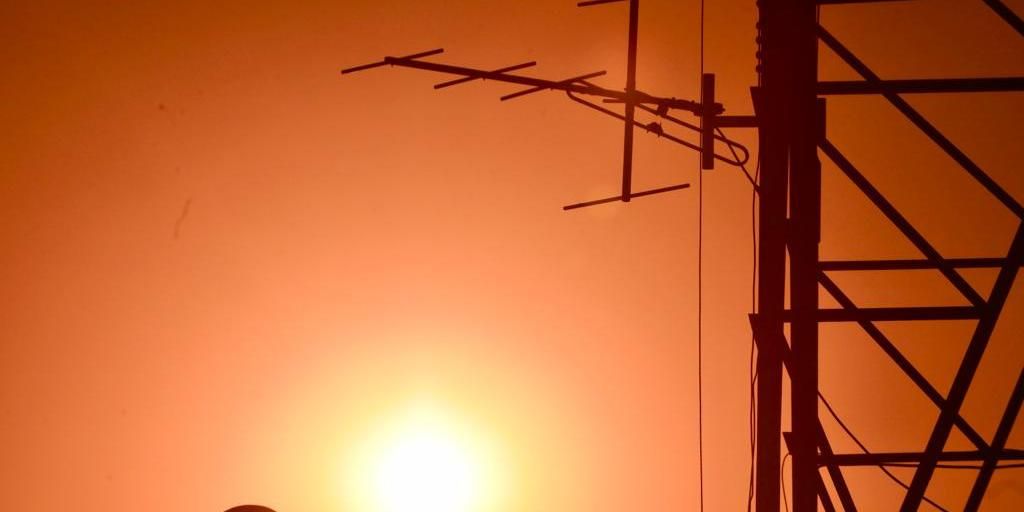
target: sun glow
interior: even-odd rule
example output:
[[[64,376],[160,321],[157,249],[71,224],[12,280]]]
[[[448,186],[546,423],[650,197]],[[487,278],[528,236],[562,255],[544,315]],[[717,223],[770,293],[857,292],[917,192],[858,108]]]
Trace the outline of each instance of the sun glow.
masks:
[[[413,413],[403,417],[391,428],[378,433],[365,455],[359,472],[364,503],[369,502],[374,512],[475,512],[485,507],[484,501],[490,497],[492,487],[483,455],[484,450],[468,433],[434,410],[417,409]]]

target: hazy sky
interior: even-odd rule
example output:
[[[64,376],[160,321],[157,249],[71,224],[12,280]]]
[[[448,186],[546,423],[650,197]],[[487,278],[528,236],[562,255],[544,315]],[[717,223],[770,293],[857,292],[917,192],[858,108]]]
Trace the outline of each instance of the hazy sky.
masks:
[[[572,0],[359,1],[317,2],[7,2],[0,8],[1,108],[0,115],[0,433],[0,509],[35,511],[219,511],[244,502],[264,503],[284,512],[346,511],[344,482],[360,447],[414,404],[429,402],[489,447],[504,490],[488,512],[547,511],[694,510],[697,504],[696,337],[697,189],[571,213],[563,205],[618,193],[622,126],[548,91],[502,104],[496,98],[517,88],[482,82],[434,92],[445,76],[386,67],[342,78],[339,68],[443,46],[448,51],[432,60],[491,68],[538,59],[530,74],[557,79],[605,68],[600,84],[621,88],[625,57],[625,10],[621,4],[579,10]],[[740,172],[723,166],[705,174],[704,283],[705,486],[707,510],[738,510],[746,504],[752,191]],[[1015,227],[1013,218],[881,99],[830,99],[829,136],[946,256],[1001,256]],[[1024,42],[977,0],[823,8],[822,22],[883,77],[1004,76],[1024,73]],[[857,328],[823,328],[820,386],[873,451],[923,449],[936,410]],[[1020,200],[1024,198],[1020,120],[1024,94],[915,97],[911,102]],[[688,98],[698,96],[698,1],[644,1],[641,10],[639,86],[650,93]],[[823,258],[917,257],[913,249],[830,164],[825,166]],[[718,75],[719,96],[730,113],[751,114],[748,88],[755,83],[753,0],[708,1],[705,66]],[[963,414],[990,437],[1024,357],[1024,293],[1013,294]],[[882,327],[941,391],[947,388],[973,325],[951,321],[946,325]],[[859,304],[959,303],[957,293],[935,272],[834,277]],[[697,181],[697,155],[639,133],[635,163],[637,189]],[[902,491],[872,467],[849,471],[864,511],[889,509]],[[1011,469],[993,480],[987,511],[1024,503],[1024,474]],[[940,470],[929,495],[957,510],[970,473]],[[856,78],[823,50],[822,77]],[[858,451],[828,420],[836,451]],[[971,272],[972,283],[991,283],[992,273]],[[734,135],[753,147],[752,132]],[[1024,445],[1020,427],[1009,444]]]

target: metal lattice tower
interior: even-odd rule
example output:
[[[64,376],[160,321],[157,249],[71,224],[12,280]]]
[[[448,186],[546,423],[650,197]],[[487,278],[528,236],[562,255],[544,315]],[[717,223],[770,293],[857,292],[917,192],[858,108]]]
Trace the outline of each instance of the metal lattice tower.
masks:
[[[1000,462],[1024,459],[1024,451],[1005,446],[1024,398],[1024,370],[1019,377],[993,439],[985,439],[959,414],[1024,257],[1024,208],[900,95],[909,94],[1024,91],[1024,77],[883,80],[817,21],[816,10],[822,4],[864,3],[856,0],[760,0],[761,79],[761,101],[755,101],[761,144],[759,312],[750,318],[759,347],[757,489],[757,511],[778,511],[782,377],[787,374],[791,383],[792,432],[783,437],[793,457],[793,511],[817,511],[819,499],[825,510],[837,510],[818,470],[823,467],[834,485],[841,510],[855,510],[856,490],[846,486],[842,467],[902,463],[917,466],[900,509],[905,512],[919,510],[938,463],[970,461],[981,465],[965,508],[977,511],[993,473]],[[946,259],[826,136],[826,95],[880,95],[937,145],[1018,219],[1018,228],[1007,252],[990,258]],[[834,453],[818,417],[819,327],[823,322],[850,322],[859,325],[902,371],[940,410],[924,451],[900,453]],[[921,253],[921,260],[820,261],[819,252],[822,195],[820,154],[828,158]],[[975,329],[948,393],[936,390],[875,324],[884,321],[927,322],[942,320],[974,320]],[[859,308],[827,274],[842,271],[897,271],[927,268],[939,272],[960,292],[966,305],[924,303],[911,307]],[[856,81],[819,81],[817,67],[819,45],[824,45],[863,78]],[[964,268],[998,268],[996,283],[987,298],[979,294],[959,272]],[[1024,22],[998,0],[984,1],[1023,37]],[[977,447],[971,451],[948,451],[944,448],[955,427]],[[819,306],[819,286],[842,307],[828,310]]]

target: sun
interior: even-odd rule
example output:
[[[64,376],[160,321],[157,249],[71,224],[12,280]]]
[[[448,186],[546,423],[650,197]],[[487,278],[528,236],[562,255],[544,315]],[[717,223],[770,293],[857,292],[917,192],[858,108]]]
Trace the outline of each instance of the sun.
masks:
[[[477,474],[478,470],[467,449],[449,434],[427,425],[422,425],[405,433],[382,453],[373,470],[374,495],[385,512],[468,512],[478,490]]]
[[[419,410],[404,417],[377,439],[363,469],[364,488],[376,512],[473,512],[481,508],[488,484],[479,446],[472,442],[465,429],[460,429],[435,411]]]

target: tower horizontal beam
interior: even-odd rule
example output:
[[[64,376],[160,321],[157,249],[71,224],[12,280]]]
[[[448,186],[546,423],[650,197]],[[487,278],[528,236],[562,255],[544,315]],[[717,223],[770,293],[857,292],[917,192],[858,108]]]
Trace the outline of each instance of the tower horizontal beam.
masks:
[[[860,453],[836,454],[829,456],[819,456],[819,461],[821,465],[833,464],[841,466],[874,466],[887,464],[910,463],[920,463],[927,455],[922,452],[891,452],[877,453]],[[938,454],[938,461],[947,462],[983,462],[991,455],[987,452],[973,450],[971,451],[946,451]],[[1008,449],[1000,451],[997,455],[998,459],[1006,461],[1013,460],[1024,460],[1024,450]]]
[[[820,81],[817,85],[817,94],[822,95],[847,95],[892,94],[945,93],[988,92],[1001,92],[1024,91],[1024,77],[988,77],[984,78],[911,79],[868,81]]]
[[[1000,268],[1006,263],[1005,258],[947,258],[940,261],[921,259],[855,260],[836,260],[819,262],[819,269],[826,271],[869,271],[878,270],[882,271],[891,270],[936,270],[945,266],[953,268]]]
[[[941,409],[945,406],[945,397],[927,379],[899,350],[879,328],[870,321],[857,321],[862,328],[905,374],[935,405]],[[844,308],[855,310],[858,309],[854,303],[831,278],[823,272],[819,272],[819,281],[822,287]],[[989,449],[988,443],[959,413],[955,419],[955,424],[979,451]]]
[[[910,1],[908,0],[816,0],[817,5],[832,5],[855,4],[874,3],[891,2],[895,2]]]
[[[930,139],[945,152],[976,180],[1017,216],[1024,219],[1024,206],[1020,203],[985,172],[957,146],[906,101],[897,94],[884,94],[887,100]],[[867,81],[877,82],[882,80],[870,68],[823,27],[818,26],[818,38],[863,78]]]
[[[971,306],[939,306],[937,307],[885,307],[848,309],[836,308],[820,309],[811,313],[817,322],[850,322],[873,321],[907,321],[930,320],[977,320],[981,314],[978,308]],[[785,322],[792,322],[796,316],[792,310],[783,310],[782,317]]]
[[[944,263],[944,259],[939,253],[894,205],[888,201],[852,163],[828,140],[823,140],[820,145],[821,149],[837,166],[914,245],[930,260],[936,262],[939,271],[943,273],[954,287],[956,287],[974,306],[982,306],[985,301],[956,270]]]
[[[1009,263],[1001,268],[993,286],[987,302],[981,310],[982,315],[977,323],[948,393],[945,404],[941,410],[925,449],[925,456],[916,470],[912,481],[901,507],[901,512],[912,512],[918,509],[948,440],[957,415],[959,414],[1007,300],[1019,272],[1020,263],[1024,262],[1024,221],[1018,227],[1011,244],[1007,257]],[[995,452],[999,458],[1003,458],[1007,451]],[[990,450],[985,455],[992,456],[994,451]]]

